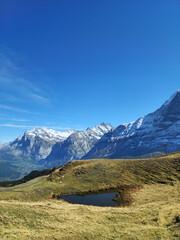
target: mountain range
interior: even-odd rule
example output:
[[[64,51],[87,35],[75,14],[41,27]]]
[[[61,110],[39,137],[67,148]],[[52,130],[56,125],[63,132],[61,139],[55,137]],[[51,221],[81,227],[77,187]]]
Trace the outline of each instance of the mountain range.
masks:
[[[180,90],[172,95],[170,99],[165,102],[161,107],[154,112],[140,118],[136,121],[128,124],[123,124],[118,126],[118,127],[104,135],[98,142],[84,157],[85,159],[89,158],[124,158],[139,157],[143,155],[159,153],[164,152],[164,144],[167,144],[167,149],[169,153],[171,152],[180,151]]]
[[[161,107],[154,112],[138,119],[137,121],[126,124],[122,124],[115,128],[114,128],[109,124],[102,123],[92,128],[88,128],[84,131],[69,130],[62,132],[49,129],[40,129],[36,128],[26,132],[12,142],[0,145],[0,180],[13,179],[21,177],[30,171],[36,169],[42,169],[48,167],[53,167],[56,165],[61,165],[69,161],[79,159],[104,158],[137,158],[145,156],[155,156],[164,152],[164,143],[167,144],[167,151],[172,152],[180,150],[180,90],[178,90]]]

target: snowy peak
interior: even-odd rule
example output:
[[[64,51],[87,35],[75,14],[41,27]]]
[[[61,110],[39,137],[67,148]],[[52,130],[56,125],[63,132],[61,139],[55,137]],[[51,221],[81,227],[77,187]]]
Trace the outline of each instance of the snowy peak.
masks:
[[[112,125],[103,123],[102,124],[95,126],[91,128],[88,128],[84,131],[78,131],[72,134],[62,143],[56,143],[52,149],[52,150],[51,154],[44,160],[47,162],[48,166],[58,165],[60,163],[58,162],[64,163],[71,160],[80,159],[91,150],[91,149],[102,137],[103,136],[112,129]]]
[[[8,144],[6,149],[17,155],[22,157],[39,161],[39,160],[47,158],[55,148],[55,153],[58,152],[62,159],[66,159],[66,161],[79,158],[88,152],[100,138],[112,128],[112,125],[103,123],[99,125],[92,128],[88,128],[87,130],[83,131],[68,130],[64,131],[56,131],[51,129],[43,128],[41,129],[37,128],[27,131],[21,136]],[[52,152],[52,159],[55,157]],[[61,150],[64,153],[61,156]]]
[[[24,135],[19,137],[18,140],[21,140],[23,136],[27,139],[31,138],[30,139],[38,137],[39,138],[43,139],[43,140],[60,142],[65,140],[71,135],[77,133],[85,133],[85,135],[89,135],[88,134],[96,136],[99,138],[112,129],[112,126],[109,124],[102,123],[99,125],[95,126],[91,128],[88,128],[84,131],[77,131],[70,129],[69,129],[65,131],[56,131],[52,129],[42,128],[43,129],[35,128],[33,129],[25,132]]]
[[[107,124],[103,122],[98,126],[107,127],[109,127],[109,125],[112,129],[112,127],[109,123]]]
[[[111,130],[113,127],[109,124],[105,124],[104,122],[99,125],[97,125],[91,128],[86,129],[89,130],[96,132],[97,131],[105,132],[104,133]]]
[[[91,134],[93,135],[98,139],[100,139],[104,134],[108,132],[112,129],[114,128],[109,124],[105,124],[104,122],[99,125],[95,126],[91,128],[89,128],[86,130],[87,134]]]
[[[70,135],[76,132],[75,130],[60,131],[56,131],[51,129],[42,128],[44,129],[35,128],[33,129],[25,132],[23,135],[11,142],[3,148],[10,151],[14,154],[18,155],[24,158],[30,158],[35,160],[39,160],[48,156],[52,150],[52,147],[58,142],[62,142],[66,140]]]
[[[104,135],[101,139],[91,150],[84,158],[101,158],[105,157],[112,158],[118,158],[130,156],[140,156],[149,153],[159,153],[164,151],[163,143],[166,142],[168,145],[168,152],[179,151],[180,147],[180,90],[178,90],[158,109],[152,113],[138,119],[134,122],[128,124],[124,124],[120,125],[113,131],[109,133]]]
[[[176,130],[175,127],[173,132],[177,130],[180,126],[180,90],[177,90],[161,107],[154,112],[140,118],[134,122],[127,124],[123,124],[117,127],[113,133],[113,137],[116,137],[117,139],[122,138],[126,138],[132,136],[136,134],[146,134],[144,135],[150,134],[157,131],[161,131],[165,128],[166,130],[172,125],[176,123]]]
[[[44,128],[40,129],[38,128],[34,128],[34,129],[27,131],[26,131],[24,135],[27,137],[25,138],[33,138],[38,137],[45,140],[50,141],[63,141],[69,137],[72,133],[77,132],[74,130],[69,129],[65,131],[56,131],[52,129],[48,129]]]
[[[77,139],[85,141],[90,141],[88,140],[94,139],[99,140],[104,134],[108,132],[112,129],[114,128],[109,124],[102,123],[104,124],[97,125],[91,128],[88,128],[84,131],[77,131],[68,137],[72,140],[73,138],[73,141],[77,141]]]

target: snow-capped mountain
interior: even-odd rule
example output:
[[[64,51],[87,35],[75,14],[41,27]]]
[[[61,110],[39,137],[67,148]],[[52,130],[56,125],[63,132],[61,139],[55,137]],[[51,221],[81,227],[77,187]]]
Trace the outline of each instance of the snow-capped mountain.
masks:
[[[27,131],[26,131],[24,135],[27,137],[31,137],[34,138],[38,136],[38,137],[48,141],[56,142],[60,141],[64,141],[67,138],[73,133],[77,131],[70,129],[69,129],[65,131],[56,131],[51,129],[41,128],[43,129],[35,128],[34,129]]]
[[[87,154],[82,158],[112,158],[133,157],[137,157],[146,154],[156,152],[164,152],[164,148],[163,144],[167,142],[167,148],[168,152],[172,152],[180,150],[180,89],[174,94],[172,95],[170,99],[165,102],[158,110],[145,116],[140,118],[136,121],[128,124],[124,124],[120,125],[112,131],[104,135]]]
[[[84,131],[77,131],[69,136],[65,141],[56,143],[53,147],[51,152],[49,156],[44,160],[42,160],[46,165],[47,166],[53,166],[59,164],[63,164],[71,160],[79,159],[89,152],[92,147],[100,140],[103,135],[113,129],[113,127],[109,124],[101,123],[101,124],[91,128],[88,128]]]
[[[0,180],[4,179],[9,178],[9,175],[13,176],[12,178],[22,177],[25,172],[27,173],[35,169],[42,169],[48,166],[62,165],[68,161],[74,159],[79,159],[86,154],[103,135],[113,128],[110,124],[101,123],[101,124],[92,128],[88,128],[87,130],[83,131],[68,130],[66,131],[57,131],[50,129],[40,129],[36,128],[25,132],[24,134],[13,141],[12,142],[0,145],[0,170],[4,169],[2,173],[4,174],[0,173]]]
[[[40,169],[57,165],[61,165],[71,160],[78,159],[105,158],[125,158],[138,157],[149,154],[150,155],[164,152],[164,148],[163,144],[167,142],[167,152],[180,151],[180,89],[156,111],[138,119],[137,121],[131,123],[119,125],[116,129],[109,124],[102,123],[92,128],[88,128],[84,131],[69,130],[62,132],[49,129],[34,129],[26,132],[21,136],[12,142],[0,145],[0,169],[3,169],[4,178],[13,173],[15,178],[23,174],[35,169]]]
[[[30,158],[34,160],[38,160],[46,158],[50,153],[54,144],[58,143],[56,142],[61,142],[68,138],[72,133],[77,132],[74,130],[69,130],[62,132],[44,128],[42,129],[35,128],[33,129],[24,133],[24,134],[8,144],[2,146],[1,150],[6,151],[8,151],[16,156],[26,157]]]

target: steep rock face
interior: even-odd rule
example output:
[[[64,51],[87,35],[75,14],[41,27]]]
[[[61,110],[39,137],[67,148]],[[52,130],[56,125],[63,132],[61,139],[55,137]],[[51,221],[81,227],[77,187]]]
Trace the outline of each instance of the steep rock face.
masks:
[[[58,143],[56,142],[61,142],[68,138],[71,134],[75,132],[75,130],[69,130],[62,132],[55,131],[51,129],[40,129],[36,128],[29,131],[27,131],[21,136],[8,144],[5,144],[1,149],[1,153],[2,151],[11,153],[13,155],[23,157],[27,157],[35,160],[39,160],[43,158],[46,158],[50,153],[54,144]]]
[[[50,154],[45,160],[41,160],[47,165],[45,166],[51,166],[63,164],[71,160],[79,159],[89,152],[92,147],[100,140],[103,135],[113,129],[111,125],[109,124],[101,123],[101,124],[92,128],[88,128],[87,130],[83,131],[78,131],[70,135],[65,141],[57,143],[54,145]]]
[[[163,152],[164,150],[163,143],[167,143],[167,148],[168,152],[172,152],[180,150],[180,90],[179,90],[156,111],[138,119],[137,121],[127,124],[123,124],[119,126],[114,130],[104,135],[92,149],[83,157],[84,159],[97,158],[101,158],[105,157],[108,158],[137,157],[148,153],[159,152]]]

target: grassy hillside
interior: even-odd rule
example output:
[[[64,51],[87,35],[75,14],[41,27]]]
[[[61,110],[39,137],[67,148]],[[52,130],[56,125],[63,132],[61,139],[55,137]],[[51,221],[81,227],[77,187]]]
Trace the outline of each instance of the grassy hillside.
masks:
[[[53,167],[55,168],[46,169],[39,171],[41,170],[35,170],[29,173],[29,174],[18,180],[16,180],[4,181],[0,182],[0,187],[10,187],[15,186],[20,184],[25,183],[33,179],[37,178],[41,176],[49,175],[49,174],[54,171],[59,167]]]
[[[150,159],[139,159],[133,160],[128,159],[124,160],[118,159],[98,159],[79,161],[73,161],[66,164],[61,168],[52,173],[48,178],[48,180],[57,183],[61,182],[60,187],[60,193],[64,193],[69,194],[73,193],[94,192],[101,190],[112,189],[116,189],[122,186],[127,185],[140,185],[157,183],[168,184],[172,185],[178,180],[180,179],[180,153],[176,153],[163,157],[158,157]]]
[[[178,240],[180,235],[180,153],[171,154],[166,157],[159,157],[151,159],[135,160],[97,160],[75,161],[69,163],[47,176],[36,178],[27,183],[8,188],[0,188],[0,202],[1,206],[0,211],[0,239],[7,239],[81,239],[103,239],[131,239],[148,240],[160,239],[169,240],[173,239]],[[130,186],[141,186],[134,191],[130,191],[131,199],[131,205],[122,207],[99,207],[70,204],[52,197],[60,194],[80,192],[79,193],[109,189],[110,188],[119,188],[130,189]]]

